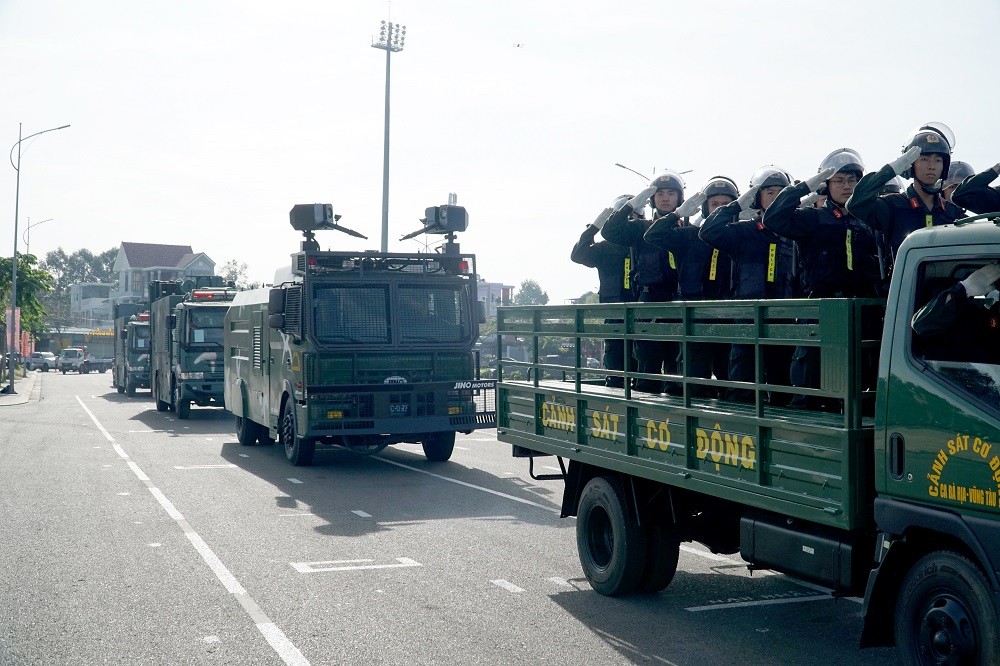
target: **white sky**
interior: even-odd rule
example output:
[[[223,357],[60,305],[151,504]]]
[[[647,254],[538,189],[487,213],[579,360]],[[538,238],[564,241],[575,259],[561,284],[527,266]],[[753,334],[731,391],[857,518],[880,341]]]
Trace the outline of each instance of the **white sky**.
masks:
[[[514,285],[535,278],[555,303],[597,288],[596,271],[570,263],[569,252],[586,224],[618,194],[642,189],[640,178],[612,165],[617,161],[648,174],[654,169],[686,170],[689,195],[715,174],[729,175],[743,188],[756,167],[774,162],[803,178],[835,147],[854,147],[873,170],[897,156],[908,131],[930,119],[947,122],[958,135],[956,156],[980,171],[1000,160],[996,120],[1000,107],[996,69],[1000,6],[995,0],[936,2],[920,0],[814,2],[783,0],[764,2],[635,0],[627,2],[395,0],[390,17],[408,27],[404,51],[393,55],[389,250],[417,251],[421,243],[396,239],[418,228],[425,207],[445,203],[451,191],[469,211],[470,229],[460,237],[463,251],[476,253],[481,277]],[[22,121],[25,135],[67,123],[73,126],[23,144],[19,236],[29,220],[54,219],[31,231],[31,252],[42,257],[52,249],[103,251],[125,241],[191,245],[221,265],[232,258],[247,263],[251,280],[268,282],[301,240],[288,224],[288,210],[296,203],[331,202],[345,225],[369,236],[366,242],[330,231],[317,234],[324,249],[376,249],[380,246],[385,53],[370,47],[389,5],[355,0],[174,0],[170,2],[0,0],[0,151],[10,151]],[[12,250],[16,175],[5,154],[0,169],[0,254]]]

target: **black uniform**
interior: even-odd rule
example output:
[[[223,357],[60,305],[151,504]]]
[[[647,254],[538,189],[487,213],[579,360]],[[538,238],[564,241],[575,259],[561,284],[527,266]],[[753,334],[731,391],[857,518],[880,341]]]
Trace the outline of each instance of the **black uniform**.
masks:
[[[1000,331],[1000,301],[987,309],[984,304],[968,296],[963,285],[959,283],[939,294],[915,313],[911,321],[911,327],[920,337],[920,344],[915,346],[915,353],[927,359],[972,363],[1000,364],[1000,347],[997,343],[997,336]]]
[[[800,199],[809,193],[808,184],[801,183],[785,188],[773,202],[764,215],[763,222],[767,228],[797,243],[805,296],[809,298],[873,298],[877,296],[877,285],[880,279],[875,235],[870,227],[839,207],[828,197],[822,208],[798,208]],[[819,388],[820,357],[818,347],[800,346],[795,348],[790,367],[790,381],[793,386]],[[795,407],[821,406],[803,396],[795,395],[788,405]]]
[[[628,249],[605,241],[594,242],[598,229],[592,225],[588,225],[571,252],[571,260],[576,263],[597,269],[599,278],[599,302],[606,303],[631,302],[635,300],[631,280],[631,257]],[[609,339],[604,342],[603,363],[605,368],[613,370],[624,370],[624,341],[620,339]],[[622,378],[608,376],[605,382],[608,386],[622,387],[624,383]],[[622,323],[621,319],[607,319],[605,323]]]
[[[674,300],[677,290],[677,274],[675,258],[667,252],[645,241],[643,237],[652,222],[641,219],[628,219],[634,210],[627,204],[611,215],[602,230],[603,237],[614,244],[630,248],[633,260],[634,280],[638,302],[665,302]],[[634,348],[638,372],[656,374],[664,372],[675,374],[677,344],[672,342],[650,341],[636,341]],[[659,393],[663,391],[663,383],[651,380],[637,380],[635,388],[643,392]]]
[[[699,228],[689,225],[682,225],[676,214],[672,213],[655,221],[646,232],[644,237],[646,242],[672,253],[677,263],[679,293],[682,300],[725,300],[730,296],[731,258],[716,248],[712,248],[698,237]],[[691,358],[684,371],[689,376],[707,378],[715,377],[724,381],[728,379],[728,345],[703,343],[691,345]],[[717,393],[707,387],[695,387],[693,394],[715,397]]]
[[[968,179],[957,187],[952,196],[952,200],[958,205],[979,214],[995,212],[1000,211],[1000,188],[988,186],[998,177],[997,172],[990,168]]]
[[[794,296],[792,278],[793,254],[792,242],[763,227],[760,215],[749,221],[739,221],[740,205],[735,201],[718,208],[704,221],[699,232],[700,238],[712,247],[720,249],[733,259],[733,299],[789,298]],[[729,365],[730,380],[751,382],[755,381],[753,345],[734,344],[730,352]],[[765,349],[765,374],[769,384],[787,384],[789,355],[786,348],[772,346]],[[747,390],[731,390],[728,397],[748,401],[752,397]],[[782,398],[775,396],[774,402],[784,402]]]
[[[879,195],[884,185],[896,176],[891,166],[887,165],[878,171],[867,174],[860,179],[846,205],[849,212],[885,236],[890,253],[889,264],[890,269],[900,245],[908,234],[919,228],[953,223],[957,219],[964,217],[964,211],[958,206],[947,201],[939,194],[935,195],[935,204],[928,211],[911,183],[905,193]]]

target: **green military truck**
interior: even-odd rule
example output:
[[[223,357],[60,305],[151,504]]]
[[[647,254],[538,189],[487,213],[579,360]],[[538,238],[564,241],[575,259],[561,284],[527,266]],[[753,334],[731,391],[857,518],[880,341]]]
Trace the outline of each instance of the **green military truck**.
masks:
[[[223,320],[230,304],[237,292],[234,286],[225,284],[220,276],[206,276],[188,279],[183,282],[154,281],[150,283],[151,388],[157,411],[173,410],[180,419],[189,419],[192,404],[203,406],[221,406],[223,401]]]
[[[149,312],[143,312],[147,306],[142,304],[123,303],[115,305],[114,334],[114,363],[112,369],[113,384],[119,394],[126,394],[130,397],[134,396],[137,388],[150,388],[150,339]]]
[[[456,433],[495,427],[495,381],[480,380],[478,358],[473,349],[483,309],[478,301],[474,256],[460,254],[453,232],[464,230],[468,220],[463,209],[454,205],[430,208],[424,231],[449,235],[443,253],[412,254],[392,253],[321,251],[312,232],[329,228],[360,235],[337,225],[330,204],[296,205],[290,212],[292,226],[306,235],[300,251],[291,255],[291,270],[279,270],[273,287],[238,293],[225,320],[225,406],[235,415],[238,440],[245,445],[281,441],[287,458],[293,465],[310,465],[318,444],[342,446],[359,453],[374,453],[393,443],[420,442],[428,460],[446,461],[453,452]]]
[[[500,308],[497,331],[501,339],[519,338],[535,353],[527,362],[501,362],[498,383],[498,438],[513,445],[514,455],[532,459],[540,455],[557,455],[565,482],[561,514],[576,517],[577,544],[582,567],[593,588],[603,594],[656,593],[668,586],[677,568],[679,543],[695,540],[715,553],[740,554],[750,568],[773,569],[824,586],[836,594],[865,598],[862,647],[895,645],[905,664],[986,664],[1000,659],[1000,445],[1000,339],[996,336],[998,293],[970,300],[960,322],[935,337],[915,333],[910,323],[918,309],[986,264],[1000,260],[1000,228],[974,217],[975,222],[915,231],[900,248],[887,300],[826,299]],[[681,396],[645,394],[583,379],[597,370],[582,365],[581,342],[619,337],[629,350],[636,340],[677,340],[686,358],[695,345],[751,344],[756,357],[756,384],[681,375],[672,378],[684,388]],[[818,348],[820,357],[819,388],[809,389],[766,384],[762,361],[775,349]],[[544,348],[560,341],[576,348],[576,363],[554,365],[544,362]],[[799,393],[814,399],[824,410],[782,408],[780,396]],[[718,397],[727,389],[752,390],[752,402],[737,402]],[[605,373],[634,379],[658,377],[628,370]],[[950,302],[952,291],[935,303]]]

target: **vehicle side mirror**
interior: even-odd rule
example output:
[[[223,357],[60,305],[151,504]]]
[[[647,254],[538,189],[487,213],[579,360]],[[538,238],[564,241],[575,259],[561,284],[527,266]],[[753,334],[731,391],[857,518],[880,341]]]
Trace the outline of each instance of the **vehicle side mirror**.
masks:
[[[273,329],[283,330],[285,325],[285,315],[281,313],[276,313],[274,314],[270,314],[268,318],[268,326]]]
[[[120,338],[122,339],[126,339],[126,333],[127,333],[126,329],[122,329],[120,332]]]
[[[168,316],[168,328],[173,329],[176,327],[176,315],[172,314]]]
[[[487,320],[487,314],[486,303],[483,301],[477,301],[477,308],[478,324],[485,324]]]
[[[268,315],[283,314],[285,310],[285,290],[281,288],[273,288],[269,291],[268,308]],[[269,318],[269,326],[274,327],[270,322]]]

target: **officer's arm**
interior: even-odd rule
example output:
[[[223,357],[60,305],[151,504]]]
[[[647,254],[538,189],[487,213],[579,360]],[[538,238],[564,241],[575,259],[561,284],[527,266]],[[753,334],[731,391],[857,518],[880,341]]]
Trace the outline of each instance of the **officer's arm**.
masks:
[[[943,292],[926,304],[915,313],[911,321],[911,328],[918,334],[923,336],[943,333],[947,331],[955,324],[968,301],[967,293],[961,284],[957,284],[950,289]]]
[[[1000,212],[1000,190],[988,187],[1000,174],[1000,164],[993,167],[971,177],[958,186],[952,195],[952,199],[956,204],[976,213]]]
[[[783,189],[767,209],[763,217],[762,222],[765,227],[779,235],[795,240],[809,235],[812,225],[807,221],[814,209],[803,210],[798,208],[801,199],[811,191],[807,183],[803,182],[798,184],[788,186]]]
[[[571,253],[571,261],[589,267],[597,267],[597,255],[594,240],[597,233],[598,229],[592,225],[588,225],[578,241],[574,246]]]
[[[659,248],[673,251],[676,249],[677,241],[674,237],[678,235],[675,232],[678,228],[679,217],[674,213],[670,213],[655,220],[645,232],[644,237],[645,241]]]
[[[879,195],[885,184],[896,176],[891,164],[887,164],[878,171],[863,176],[859,181],[845,207],[853,215],[879,231],[885,231],[883,226],[890,216],[887,211],[888,207]]]
[[[601,230],[602,236],[607,240],[614,244],[625,247],[631,247],[641,238],[645,230],[645,223],[640,220],[629,221],[629,215],[633,212],[631,206],[626,204],[612,214]]]
[[[738,202],[734,201],[716,209],[703,223],[699,231],[699,236],[705,243],[728,253],[732,252],[734,244],[738,244],[738,235],[730,224],[738,220],[741,208]]]

